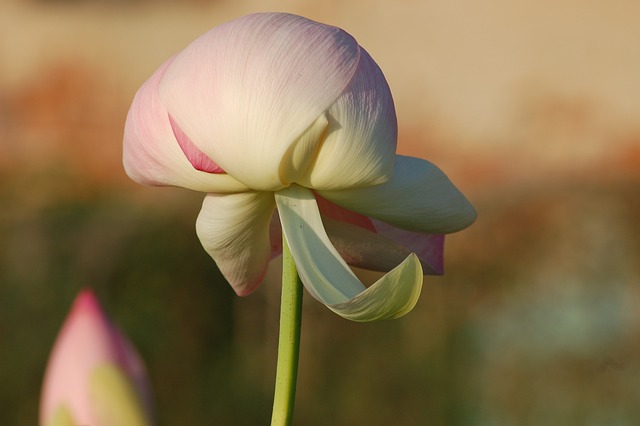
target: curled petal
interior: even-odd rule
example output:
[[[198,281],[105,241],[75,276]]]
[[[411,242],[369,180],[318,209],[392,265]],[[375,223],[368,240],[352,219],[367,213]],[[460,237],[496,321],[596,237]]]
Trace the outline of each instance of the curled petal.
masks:
[[[398,318],[410,312],[418,301],[421,291],[423,275],[419,260],[415,254],[410,254],[403,262],[369,287],[364,291],[347,301],[340,303],[328,305],[330,309],[345,318],[355,321],[369,321]]]
[[[216,263],[222,273],[239,296],[249,295],[262,281],[271,257],[271,248],[269,238],[269,225],[275,206],[272,192],[250,192],[235,194],[207,194],[196,223],[197,234],[203,246]]]
[[[411,254],[398,266],[367,289],[345,263],[331,243],[324,229],[316,201],[311,191],[297,185],[293,185],[276,193],[276,202],[283,226],[283,231],[291,249],[301,279],[310,294],[340,315],[353,321],[370,321],[388,318],[396,318],[409,312],[417,302],[422,284],[423,275],[420,263],[416,256]]]
[[[174,59],[172,57],[162,65],[143,85],[136,94],[126,120],[124,133],[123,162],[126,173],[134,180],[143,184],[161,186],[177,186],[205,192],[233,192],[244,191],[248,188],[227,174],[221,173],[214,174],[205,172],[212,170],[213,166],[200,157],[199,163],[192,164],[185,153],[195,156],[195,147],[188,145],[190,141],[177,126],[172,126],[170,116],[158,97],[158,84],[166,69]],[[209,166],[209,170],[201,166],[202,171],[196,169],[197,164]]]
[[[316,199],[326,231],[330,241],[348,265],[368,270],[382,272],[388,272],[399,264],[411,253],[417,254],[423,269],[423,273],[430,275],[442,275],[444,264],[444,234],[429,234],[407,231],[345,209],[321,197],[316,194]],[[270,224],[270,237],[272,249],[272,259],[282,253],[282,226],[276,209]]]
[[[361,48],[360,60],[353,78],[341,95],[331,106],[327,112],[329,123],[324,141],[320,147],[308,174],[302,179],[298,181],[301,185],[317,189],[330,190],[375,185],[387,181],[393,173],[397,136],[397,123],[394,105],[391,93],[382,71],[365,50]]]
[[[476,218],[476,213],[472,206],[464,196],[451,182],[441,170],[428,161],[412,157],[397,156],[393,177],[388,182],[375,186],[335,191],[316,191],[323,197],[345,208],[380,220],[406,230],[434,234],[456,232],[470,225]]]
[[[241,182],[257,190],[275,191],[285,186],[292,178],[281,173],[289,169],[280,165],[291,146],[335,101],[352,79],[358,65],[360,49],[355,40],[344,31],[297,16],[279,13],[249,15],[216,27],[197,39],[175,57],[174,61],[169,65],[160,83],[160,96],[171,115],[196,146],[217,164]],[[295,160],[299,164],[307,164],[315,154],[321,139],[305,141],[304,148],[297,153],[311,156]]]

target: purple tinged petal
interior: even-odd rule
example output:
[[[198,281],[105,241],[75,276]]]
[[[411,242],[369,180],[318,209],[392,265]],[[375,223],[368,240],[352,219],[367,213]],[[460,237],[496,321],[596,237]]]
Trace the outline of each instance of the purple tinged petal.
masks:
[[[409,251],[415,253],[418,257],[422,265],[424,273],[428,275],[442,275],[444,272],[444,248],[445,236],[441,234],[431,234],[409,231],[395,227],[384,222],[373,219],[372,221],[377,233],[382,236],[388,238]]]
[[[348,264],[361,268],[375,271],[388,272],[400,263],[412,252],[416,254],[422,265],[424,273],[430,275],[439,275],[443,274],[444,242],[444,235],[406,231],[375,219],[370,218],[344,208],[316,194],[316,199],[329,237],[338,251]]]

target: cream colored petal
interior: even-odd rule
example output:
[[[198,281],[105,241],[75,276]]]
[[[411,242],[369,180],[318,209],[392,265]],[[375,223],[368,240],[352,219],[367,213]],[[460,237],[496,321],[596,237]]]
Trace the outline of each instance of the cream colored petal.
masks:
[[[293,185],[276,193],[275,197],[284,233],[296,263],[300,277],[307,290],[317,299],[341,316],[354,321],[370,321],[388,318],[395,318],[405,314],[411,310],[417,301],[421,289],[423,276],[419,261],[415,255],[411,254],[398,266],[367,289],[354,274],[332,245],[325,231],[314,195],[310,190],[297,185]]]
[[[281,162],[292,145],[324,112],[339,96],[351,80],[359,61],[360,49],[354,39],[342,30],[293,15],[278,13],[249,15],[216,27],[199,38],[178,54],[162,78],[160,85],[160,96],[171,115],[198,148],[236,179],[257,190],[278,190],[287,184],[288,176],[281,176]],[[306,146],[303,151],[315,154],[315,147]],[[308,163],[308,159],[299,159],[300,164]]]
[[[470,225],[476,219],[476,213],[472,206],[464,196],[451,182],[441,170],[428,161],[412,157],[397,156],[394,174],[388,182],[376,186],[336,191],[316,191],[323,197],[345,208],[380,220],[407,230],[425,233],[449,233],[458,231]]]
[[[383,183],[391,177],[394,168],[397,134],[397,122],[392,96],[382,71],[364,49],[361,49],[360,60],[352,81],[340,96],[327,111],[328,125],[325,138],[311,167],[308,174],[298,181],[301,185],[317,189],[327,190],[368,186]]]
[[[217,192],[221,193],[245,191],[249,188],[227,174],[214,174],[196,170],[186,157],[177,140],[170,122],[168,113],[160,101],[157,91],[159,82],[163,74],[174,58],[163,64],[143,85],[136,94],[126,120],[125,126],[123,152],[123,162],[126,173],[134,180],[143,184],[161,186],[177,186],[205,192]]]
[[[197,234],[204,248],[214,260],[222,273],[238,295],[243,296],[252,292],[262,281],[271,256],[271,248],[269,238],[269,225],[275,206],[272,192],[251,192],[236,194],[207,194],[196,223]]]

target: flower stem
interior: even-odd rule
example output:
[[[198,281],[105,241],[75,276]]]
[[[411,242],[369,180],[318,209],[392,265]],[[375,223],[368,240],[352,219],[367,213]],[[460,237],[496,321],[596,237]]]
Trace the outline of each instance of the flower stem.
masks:
[[[271,426],[288,426],[292,424],[295,399],[301,325],[302,299],[302,284],[297,272],[294,260],[283,233],[283,257],[282,288],[279,335],[275,389]]]

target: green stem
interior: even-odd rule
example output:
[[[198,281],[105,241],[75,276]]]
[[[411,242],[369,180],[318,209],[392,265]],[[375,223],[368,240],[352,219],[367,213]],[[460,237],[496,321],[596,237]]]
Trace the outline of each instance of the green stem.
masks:
[[[271,426],[290,426],[292,422],[295,399],[301,325],[302,299],[302,285],[296,269],[295,262],[283,233],[283,262],[281,307],[277,363],[274,399]]]

